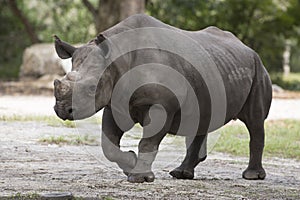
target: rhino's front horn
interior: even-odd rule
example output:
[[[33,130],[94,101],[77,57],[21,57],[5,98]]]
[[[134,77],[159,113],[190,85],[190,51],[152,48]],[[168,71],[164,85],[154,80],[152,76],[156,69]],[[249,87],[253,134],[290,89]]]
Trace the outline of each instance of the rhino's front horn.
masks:
[[[58,87],[61,83],[61,81],[57,79],[55,79],[54,82],[54,87]]]
[[[54,81],[54,86],[55,92],[58,96],[62,97],[68,94],[71,89],[71,82],[67,80],[61,80],[63,81],[56,79]]]

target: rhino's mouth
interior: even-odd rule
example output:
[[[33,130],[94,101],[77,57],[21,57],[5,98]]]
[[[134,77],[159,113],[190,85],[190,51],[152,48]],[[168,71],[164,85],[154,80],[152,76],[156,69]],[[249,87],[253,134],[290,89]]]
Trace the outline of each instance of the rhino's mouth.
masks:
[[[57,102],[56,105],[54,107],[55,112],[57,116],[63,120],[74,120],[74,117],[75,109],[70,106],[64,107],[60,106],[59,102],[58,104]]]
[[[68,106],[64,107],[59,105],[59,103],[56,103],[56,105],[54,107],[55,112],[58,117],[63,120],[79,120],[84,119],[90,117],[96,113],[104,107],[103,105],[100,109],[95,110],[95,108],[92,109],[88,107],[84,108],[78,109],[73,106]]]

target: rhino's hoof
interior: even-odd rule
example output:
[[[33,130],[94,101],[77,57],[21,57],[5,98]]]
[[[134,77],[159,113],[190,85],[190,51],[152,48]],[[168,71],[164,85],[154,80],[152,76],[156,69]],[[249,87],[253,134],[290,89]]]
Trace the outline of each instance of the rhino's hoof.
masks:
[[[249,180],[261,180],[265,179],[266,175],[265,170],[263,168],[257,169],[249,169],[247,168],[243,173],[243,178]]]
[[[154,174],[153,172],[150,172],[146,173],[129,173],[128,177],[128,181],[132,183],[142,183],[146,181],[147,182],[153,182],[155,178]]]
[[[170,173],[171,176],[178,179],[193,179],[194,177],[194,170],[190,170],[177,168],[173,170]]]
[[[133,168],[134,168],[137,161],[137,156],[134,151],[129,150],[131,151],[126,152],[126,156],[128,157],[128,162],[123,164],[118,163],[119,167],[124,170],[123,171],[123,172],[127,177]]]

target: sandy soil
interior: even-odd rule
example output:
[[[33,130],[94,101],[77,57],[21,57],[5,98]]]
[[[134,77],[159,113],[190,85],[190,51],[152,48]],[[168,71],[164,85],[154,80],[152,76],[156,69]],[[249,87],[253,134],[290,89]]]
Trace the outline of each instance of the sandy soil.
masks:
[[[262,181],[248,181],[241,178],[241,173],[247,166],[248,158],[231,156],[211,151],[207,160],[197,167],[195,180],[178,180],[172,179],[168,172],[178,165],[183,158],[184,152],[183,138],[177,137],[169,137],[164,140],[157,158],[153,167],[156,179],[153,183],[133,184],[126,181],[126,177],[117,166],[104,158],[100,144],[100,128],[98,124],[85,121],[79,122],[77,128],[69,128],[61,126],[54,126],[45,122],[36,122],[0,121],[0,196],[8,197],[20,193],[24,195],[29,194],[40,194],[56,192],[70,192],[77,197],[100,199],[212,199],[300,199],[300,162],[291,159],[269,158],[264,158],[264,166],[267,172],[267,178]],[[6,116],[16,112],[15,114],[41,115],[52,112],[53,101],[52,97],[22,97],[18,98],[6,96],[0,99],[0,116]],[[95,145],[91,146],[85,145],[76,146],[72,145],[52,145],[41,143],[39,139],[51,136],[61,136],[68,137],[87,134],[96,139]],[[136,128],[125,136],[122,145],[124,150],[132,149],[136,151],[138,139],[141,130]],[[287,112],[291,112],[300,104],[295,103],[292,110],[288,108],[289,103],[275,101],[277,105],[271,109],[288,109]],[[286,114],[278,115],[279,110],[275,110],[270,113],[272,118],[277,119]]]
[[[183,144],[176,148],[177,142],[165,140],[157,159],[154,164],[154,171],[156,175],[156,179],[154,183],[134,184],[127,182],[125,177],[115,164],[107,161],[104,157],[100,146],[74,146],[70,145],[62,146],[41,144],[38,140],[46,135],[64,135],[79,134],[75,128],[52,127],[44,123],[26,122],[1,122],[0,143],[1,160],[0,165],[0,196],[10,196],[19,192],[23,194],[34,193],[41,194],[55,192],[70,192],[77,197],[96,198],[112,197],[118,199],[201,199],[300,199],[300,163],[293,160],[275,158],[269,159],[264,159],[264,165],[267,172],[267,178],[262,181],[248,181],[241,178],[241,172],[247,165],[247,158],[231,156],[214,152],[211,152],[208,159],[197,167],[195,180],[174,180],[167,173],[178,165],[184,154]],[[124,143],[131,144],[137,143],[129,136]],[[135,148],[134,144],[125,146],[125,148]],[[95,133],[95,137],[101,137]]]

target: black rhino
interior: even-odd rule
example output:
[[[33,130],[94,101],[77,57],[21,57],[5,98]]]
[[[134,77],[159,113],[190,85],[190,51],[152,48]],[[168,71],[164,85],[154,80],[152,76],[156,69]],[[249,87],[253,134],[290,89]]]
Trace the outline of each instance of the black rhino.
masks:
[[[138,14],[130,17],[100,34],[88,43],[78,48],[73,47],[55,36],[55,46],[58,56],[63,59],[72,58],[72,70],[61,80],[54,80],[56,103],[54,109],[61,119],[77,120],[89,117],[104,108],[102,124],[102,146],[104,154],[109,161],[116,162],[128,177],[129,182],[151,182],[155,179],[151,168],[161,141],[167,133],[185,136],[187,149],[186,156],[181,165],[169,173],[174,177],[180,179],[192,179],[194,175],[194,168],[207,157],[206,140],[207,133],[217,129],[233,119],[240,119],[247,126],[250,136],[250,158],[248,167],[243,173],[243,179],[265,179],[266,173],[262,166],[262,157],[264,145],[264,122],[268,114],[272,98],[271,80],[258,55],[229,32],[213,27],[194,32],[181,30],[166,24],[152,17],[142,14]],[[143,135],[138,147],[139,151],[137,156],[133,151],[125,152],[120,150],[120,141],[124,133],[130,129],[137,122],[143,127]]]

